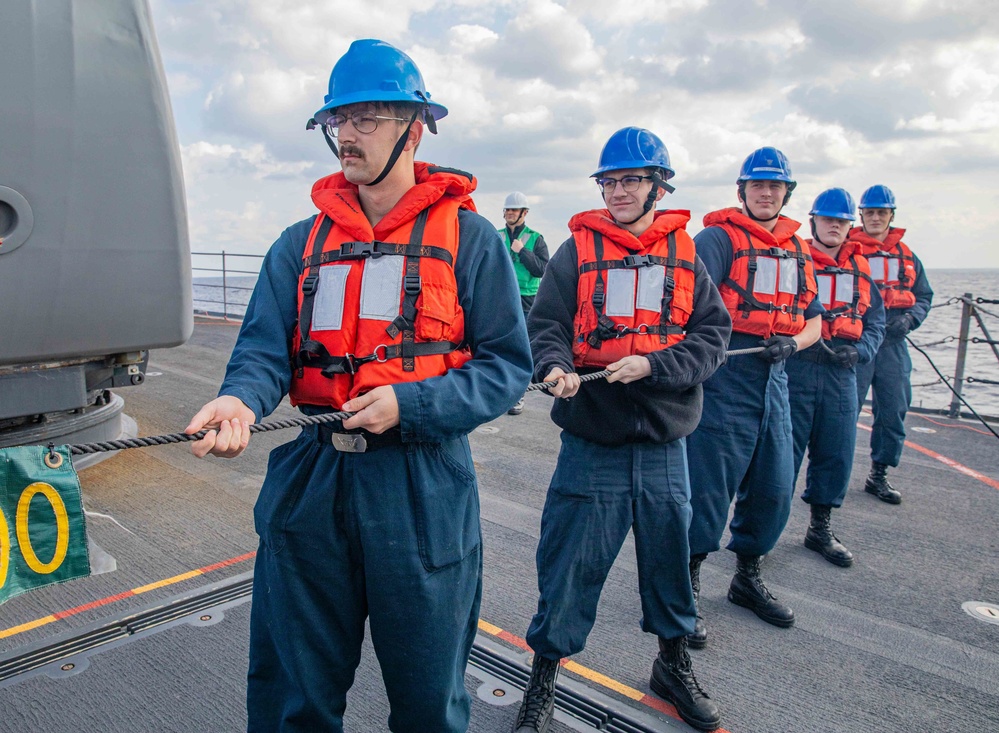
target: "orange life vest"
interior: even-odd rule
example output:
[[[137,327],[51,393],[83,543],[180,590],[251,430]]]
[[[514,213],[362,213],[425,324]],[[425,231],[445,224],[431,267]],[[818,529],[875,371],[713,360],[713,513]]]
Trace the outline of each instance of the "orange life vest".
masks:
[[[860,244],[849,240],[840,247],[835,260],[818,247],[811,247],[819,298],[826,310],[822,324],[822,338],[827,341],[835,337],[856,341],[860,340],[863,332],[862,318],[869,308],[871,300],[870,270],[867,261],[860,253]],[[806,240],[811,246],[812,240]]]
[[[672,346],[685,338],[685,328],[693,308],[695,281],[695,247],[684,227],[691,217],[688,211],[658,211],[651,226],[638,237],[615,223],[607,209],[587,211],[576,215],[568,222],[576,243],[578,268],[577,309],[574,320],[573,360],[576,367],[609,365],[628,355],[643,355]]]
[[[901,240],[906,230],[902,228],[890,227],[884,243],[865,233],[861,227],[854,227],[849,234],[849,238],[859,243],[863,255],[867,258],[872,278],[879,287],[886,309],[906,309],[915,305],[916,299],[912,289],[916,279],[915,261],[911,250]]]
[[[458,209],[476,210],[469,195],[477,185],[473,175],[420,162],[415,164],[416,183],[373,228],[361,209],[356,188],[340,172],[316,182],[311,197],[320,211],[305,248],[298,297],[299,319],[292,345],[293,376],[290,392],[292,404],[308,404],[340,408],[344,402],[381,385],[424,380],[462,365],[472,356],[464,343],[464,314],[459,302],[453,266],[459,246]]]
[[[719,291],[732,318],[734,331],[768,338],[775,334],[794,336],[801,332],[805,325],[804,313],[818,292],[809,247],[795,233],[801,224],[781,215],[772,233],[736,208],[728,208],[710,213],[704,217],[704,227],[717,226],[727,233],[733,248],[733,260],[729,275],[719,286]]]

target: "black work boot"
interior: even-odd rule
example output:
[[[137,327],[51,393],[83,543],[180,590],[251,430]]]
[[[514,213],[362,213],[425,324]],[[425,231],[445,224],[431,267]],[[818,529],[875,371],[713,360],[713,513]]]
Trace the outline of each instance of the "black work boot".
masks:
[[[672,639],[659,638],[659,654],[654,663],[650,680],[650,687],[658,695],[673,704],[681,718],[690,725],[700,730],[713,731],[720,726],[720,715],[717,706],[701,688],[693,673],[690,656],[687,652],[687,637],[680,636]]]
[[[700,577],[700,567],[707,554],[699,554],[690,556],[689,567],[690,579],[695,603],[696,619],[694,632],[686,636],[688,648],[700,649],[705,647],[707,640],[707,631],[699,607]]]
[[[554,714],[555,702],[555,684],[560,665],[558,660],[551,660],[535,654],[530,676],[522,703],[513,729],[514,733],[545,733],[548,729]]]
[[[871,471],[865,483],[865,491],[874,495],[881,500],[887,503],[896,505],[901,503],[901,494],[889,482],[887,478],[887,473],[888,465],[876,462],[872,462]]]
[[[792,626],[794,622],[794,615],[791,608],[779,602],[767,588],[760,577],[761,556],[740,555],[737,562],[737,571],[731,583],[728,593],[728,600],[733,603],[750,609],[761,619],[773,625],[784,628]]]
[[[804,543],[807,548],[820,553],[830,562],[841,567],[850,567],[853,562],[853,556],[831,531],[830,526],[831,513],[832,507],[827,505],[811,505],[811,521],[805,537]]]

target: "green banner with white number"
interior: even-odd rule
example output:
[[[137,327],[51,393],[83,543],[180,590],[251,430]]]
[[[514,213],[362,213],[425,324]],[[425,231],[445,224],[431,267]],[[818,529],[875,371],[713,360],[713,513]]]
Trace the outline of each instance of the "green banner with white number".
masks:
[[[50,450],[42,445],[0,449],[0,603],[29,590],[90,575],[90,568],[85,521],[79,480],[73,466],[68,448],[64,446]]]

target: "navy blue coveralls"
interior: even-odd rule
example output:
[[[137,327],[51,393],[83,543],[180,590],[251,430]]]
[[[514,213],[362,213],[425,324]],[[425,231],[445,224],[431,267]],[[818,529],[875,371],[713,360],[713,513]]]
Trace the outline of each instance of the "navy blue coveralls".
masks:
[[[853,463],[857,431],[856,423],[857,411],[856,367],[845,368],[832,360],[819,343],[793,356],[785,362],[788,385],[794,444],[794,477],[795,485],[807,447],[809,462],[806,474],[806,488],[801,499],[812,505],[840,507],[846,495]],[[860,366],[872,361],[884,336],[885,313],[882,298],[871,280],[871,304],[862,318],[863,332],[859,342],[835,337],[827,344],[833,349],[842,344],[853,344],[858,352]]]
[[[644,631],[668,639],[689,634],[694,628],[695,610],[688,569],[687,531],[691,517],[689,478],[684,438],[696,425],[701,405],[701,383],[722,363],[731,320],[700,260],[696,260],[694,306],[683,342],[648,355],[653,375],[626,385],[598,380],[585,383],[571,400],[556,399],[552,409],[552,420],[563,429],[561,448],[544,507],[537,557],[539,605],[525,638],[537,655],[558,660],[581,651],[593,626],[601,589],[630,529],[634,532]],[[556,366],[567,372],[575,371],[571,346],[578,285],[577,248],[571,237],[553,255],[527,322],[539,382]]]
[[[872,388],[873,427],[871,437],[871,458],[873,462],[895,467],[899,465],[905,439],[905,427],[904,422],[912,397],[911,380],[912,363],[905,337],[891,337],[886,335],[873,361],[857,368],[858,413],[863,404],[868,392]],[[915,320],[914,329],[919,327],[927,316],[932,302],[933,293],[920,260],[913,254],[916,279],[912,289],[916,302],[911,308],[886,309],[886,321],[906,312]]]
[[[690,551],[692,555],[718,551],[733,498],[736,509],[730,527],[732,537],[726,548],[740,555],[761,556],[772,550],[787,523],[794,491],[792,433],[784,362],[770,364],[754,355],[731,356],[704,385],[704,408],[700,424],[687,440],[688,457],[692,468],[691,481],[693,516],[690,529]],[[694,236],[697,252],[716,286],[728,277],[733,261],[733,247],[728,235],[719,227],[707,227]],[[733,331],[728,347],[730,351],[761,346],[761,337]],[[822,314],[825,310],[815,298],[803,314],[806,320]]]
[[[305,429],[296,439],[273,450],[254,514],[260,545],[256,560],[251,615],[248,705],[249,731],[342,732],[342,718],[360,655],[367,617],[391,707],[388,729],[398,732],[466,731],[471,705],[464,687],[464,671],[476,631],[482,581],[479,506],[476,478],[465,434],[506,411],[522,395],[531,375],[530,353],[512,265],[492,226],[479,215],[463,210],[458,213],[460,236],[455,273],[472,359],[461,368],[424,381],[393,385],[400,412],[401,440],[364,453],[344,453],[317,441],[315,428]],[[289,390],[291,381],[288,350],[297,318],[297,286],[313,218],[288,228],[267,253],[219,394],[236,396],[259,416],[269,415]]]

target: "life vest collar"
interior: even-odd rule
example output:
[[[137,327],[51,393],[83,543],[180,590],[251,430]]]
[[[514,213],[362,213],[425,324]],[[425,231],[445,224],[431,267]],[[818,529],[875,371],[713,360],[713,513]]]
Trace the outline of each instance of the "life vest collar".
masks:
[[[890,227],[888,234],[883,242],[871,236],[864,231],[862,227],[854,227],[849,231],[848,238],[857,242],[862,246],[862,250],[864,254],[872,254],[877,251],[888,251],[895,247],[902,239],[906,231],[904,228],[894,227]]]
[[[655,212],[653,223],[638,237],[617,224],[607,208],[578,213],[569,220],[569,231],[578,232],[585,228],[597,231],[617,244],[632,251],[641,252],[665,237],[671,232],[684,228],[690,219],[690,212],[685,210],[663,210]]]
[[[455,169],[441,168],[425,162],[415,162],[414,169],[416,184],[405,193],[391,210],[373,227],[362,210],[358,195],[358,187],[347,180],[342,171],[320,179],[312,187],[312,200],[319,210],[337,221],[338,225],[359,241],[372,241],[383,238],[403,225],[415,219],[418,214],[445,196],[459,198],[460,207],[476,211],[470,195],[475,190],[477,183],[475,176]]]
[[[801,223],[780,214],[772,232],[768,230],[746,215],[739,208],[731,207],[711,212],[704,216],[703,222],[705,227],[715,226],[727,223],[745,229],[760,241],[770,245],[777,245],[791,238],[800,227]]]
[[[818,247],[814,247],[812,238],[804,240],[809,246],[815,266],[830,267],[843,267],[847,265],[851,256],[860,253],[860,243],[849,239],[842,244],[835,259]]]

